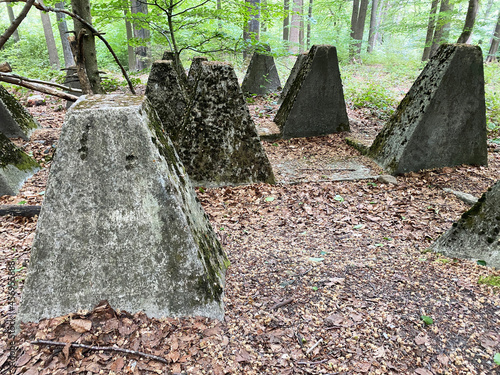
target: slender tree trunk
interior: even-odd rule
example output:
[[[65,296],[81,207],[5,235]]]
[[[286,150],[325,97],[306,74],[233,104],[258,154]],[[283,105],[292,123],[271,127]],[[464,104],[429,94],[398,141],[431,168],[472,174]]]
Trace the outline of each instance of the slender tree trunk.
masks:
[[[458,38],[457,43],[470,43],[470,39],[474,25],[479,5],[479,0],[469,0],[468,9],[462,33]]]
[[[378,23],[377,16],[377,9],[379,4],[379,0],[372,0],[372,5],[370,19],[370,24],[368,42],[367,52],[370,53],[372,52],[374,48],[375,42],[376,31]]]
[[[15,18],[15,17],[12,6],[11,6],[8,1],[6,4],[10,23],[12,24],[14,22]],[[13,38],[15,42],[18,42],[20,39],[19,34],[17,28],[12,35]]]
[[[491,42],[490,47],[487,58],[486,59],[486,63],[494,62],[498,62],[496,55],[497,54],[500,42],[500,12],[499,10],[498,18]]]
[[[429,19],[427,29],[426,39],[422,57],[422,61],[426,61],[429,59],[431,50],[432,42],[436,21],[436,16],[439,0],[432,0],[430,13],[429,14]]]
[[[452,6],[450,5],[449,0],[441,0],[440,9],[436,26],[434,32],[433,40],[430,53],[431,58],[435,53],[441,44],[446,42],[448,33],[449,35],[450,19],[449,14],[452,10]]]
[[[268,22],[269,18],[268,17],[267,0],[261,0],[261,17],[260,28],[262,32],[267,32],[268,30]]]
[[[136,68],[138,71],[146,69],[150,66],[150,52],[148,46],[149,42],[146,41],[150,38],[150,31],[142,27],[137,21],[134,25],[134,34],[135,38],[142,39],[145,45],[136,47],[135,49],[136,59]],[[133,14],[141,13],[147,16],[148,10],[147,3],[142,0],[131,0],[131,10]]]
[[[285,16],[283,20],[283,39],[286,43],[289,41],[290,21],[290,0],[284,0],[284,4],[283,8]]]
[[[51,66],[56,69],[60,69],[60,63],[53,33],[50,17],[48,13],[41,11],[40,10],[40,14],[47,47],[49,56],[49,61]],[[39,1],[43,5],[42,0]]]
[[[307,50],[310,49],[311,45],[311,26],[313,14],[313,0],[309,0],[308,12],[307,29],[307,35],[306,48]]]
[[[97,60],[95,43],[95,39],[92,31],[87,29],[81,22],[76,19],[73,19],[75,32],[76,36],[81,35],[80,31],[84,32],[82,51],[86,73],[91,89],[94,94],[103,94],[105,93],[101,85],[101,80],[99,74]],[[90,2],[89,0],[71,0],[72,12],[78,15],[90,24],[92,23],[91,19]],[[85,86],[82,83],[82,88]]]
[[[354,60],[359,57],[361,50],[363,36],[368,6],[368,0],[354,0],[353,5],[353,9],[351,17],[351,34],[352,42],[350,46],[350,59]]]
[[[303,8],[303,0],[293,0],[293,4],[291,20],[289,39],[290,42],[289,51],[295,54],[299,53],[300,47],[300,41],[301,41],[300,37],[301,23]]]
[[[58,28],[60,36],[62,46],[63,50],[63,54],[66,68],[70,67],[75,65],[74,59],[68,39],[68,31],[67,24],[65,18],[65,14],[60,12],[56,12],[56,17],[58,24]],[[60,2],[55,4],[55,8],[60,9],[65,9],[64,2]]]
[[[136,71],[136,62],[134,49],[129,43],[130,41],[133,37],[133,30],[131,22],[126,18],[125,19],[126,32],[127,40],[128,64],[128,67],[129,71]],[[125,16],[127,15],[127,11],[125,9],[124,12]]]
[[[243,54],[244,59],[250,57],[253,52],[252,41],[258,41],[260,37],[260,4],[261,0],[245,0],[247,7],[247,15],[244,19],[243,32],[243,38],[245,42],[245,48]]]

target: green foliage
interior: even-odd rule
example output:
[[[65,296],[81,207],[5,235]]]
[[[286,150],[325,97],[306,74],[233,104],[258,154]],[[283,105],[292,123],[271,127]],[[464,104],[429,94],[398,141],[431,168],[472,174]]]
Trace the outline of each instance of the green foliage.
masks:
[[[425,315],[421,315],[420,319],[426,324],[424,325],[432,325],[434,322],[432,318],[428,316]]]
[[[481,276],[478,281],[478,284],[484,284],[497,287],[500,287],[500,276],[490,275],[486,276]]]
[[[496,353],[494,356],[494,362],[496,365],[500,365],[500,353]]]
[[[494,134],[492,135],[500,135],[500,73],[499,64],[489,64],[484,66],[485,84],[485,98],[487,113],[488,130]]]

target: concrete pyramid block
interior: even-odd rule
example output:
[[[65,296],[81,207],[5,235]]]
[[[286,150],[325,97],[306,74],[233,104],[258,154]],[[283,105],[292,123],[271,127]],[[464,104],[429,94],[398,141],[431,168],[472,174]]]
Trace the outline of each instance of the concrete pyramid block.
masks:
[[[308,55],[308,53],[302,53],[297,56],[297,57],[288,77],[288,78],[285,84],[278,100],[278,104],[281,104],[288,93],[293,82],[294,82]]]
[[[4,135],[0,133],[0,196],[5,195],[16,195],[26,180],[39,170],[39,166],[35,160],[28,156],[25,152],[20,149]]]
[[[0,86],[0,132],[9,138],[21,138],[28,140],[34,130],[38,129],[40,127],[38,123],[24,107],[2,86]]]
[[[453,224],[452,228],[439,237],[431,247],[433,251],[438,252],[450,257],[484,260],[488,266],[500,267],[500,181],[497,181],[479,200],[473,207],[463,214],[459,221]]]
[[[276,115],[274,120],[280,129],[284,139],[325,135],[349,130],[349,125],[338,63],[336,48],[328,45],[315,45],[311,49],[296,78],[293,82]]]
[[[255,52],[252,57],[245,76],[241,86],[242,90],[245,95],[252,94],[261,95],[265,95],[272,92],[276,92],[281,86],[281,84],[275,64],[274,59],[271,55]]]
[[[64,315],[82,309],[91,310],[100,300],[107,300],[113,308],[133,312],[144,311],[149,317],[203,316],[222,319],[225,272],[228,262],[205,213],[202,209],[171,142],[164,134],[155,112],[143,96],[115,95],[97,95],[79,98],[67,116],[52,167],[34,241],[28,273],[17,318],[17,323]]]
[[[188,83],[191,88],[193,88],[197,80],[196,74],[200,71],[198,66],[202,64],[200,63],[207,62],[208,58],[201,56],[195,56],[197,57],[193,57],[192,61],[188,75]]]
[[[194,185],[209,187],[257,183],[261,182],[270,183],[275,183],[272,168],[261,144],[233,68],[230,64],[218,62],[203,62],[195,67],[192,75],[196,78],[190,111],[187,115],[183,128],[184,136],[173,140],[179,154]]]
[[[182,136],[176,133],[182,130],[182,123],[184,118],[187,105],[189,100],[187,92],[181,84],[175,69],[173,60],[161,60],[153,63],[148,80],[145,93],[151,103],[157,112],[162,123],[176,125],[169,127],[168,131],[171,139],[177,139]]]
[[[180,82],[183,86],[184,88],[188,88],[188,83],[186,71],[183,66],[181,61],[179,57],[177,60],[174,53],[169,51],[165,51],[162,57],[162,60],[167,61],[173,61],[174,66],[176,69],[177,74]]]
[[[482,54],[479,47],[462,44],[446,44],[441,46],[426,66],[396,110],[389,121],[378,135],[368,151],[368,155],[389,173],[398,174],[426,169],[464,164],[487,165],[487,148],[484,85]]]

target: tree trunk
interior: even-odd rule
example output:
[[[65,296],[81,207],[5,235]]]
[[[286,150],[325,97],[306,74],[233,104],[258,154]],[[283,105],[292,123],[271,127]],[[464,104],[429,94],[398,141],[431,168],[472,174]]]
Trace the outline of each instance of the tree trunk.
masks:
[[[289,39],[290,42],[289,51],[295,54],[299,53],[300,45],[300,37],[301,23],[303,7],[303,0],[293,0],[293,6],[291,20]]]
[[[450,25],[450,19],[449,14],[452,10],[452,6],[450,5],[449,0],[441,0],[440,9],[437,22],[434,33],[433,40],[430,53],[430,57],[432,57],[442,43],[446,43]]]
[[[76,35],[80,35],[80,30],[84,33],[83,37],[82,54],[86,72],[92,93],[97,94],[103,94],[105,93],[101,85],[101,80],[99,74],[96,53],[95,41],[94,34],[89,30],[81,22],[76,19],[73,19],[74,23],[74,27]],[[72,12],[78,15],[90,24],[92,23],[91,19],[90,2],[89,0],[71,0]],[[82,83],[82,88],[84,87],[85,83]]]
[[[8,1],[6,4],[10,23],[12,24],[14,22],[15,18],[13,10],[11,5],[10,5]],[[12,35],[13,38],[15,42],[18,42],[20,39],[19,34],[17,28]]]
[[[430,55],[435,26],[436,22],[436,14],[439,2],[439,0],[432,0],[430,13],[429,14],[429,19],[427,29],[426,39],[422,57],[422,61],[426,61],[429,59]]]
[[[311,27],[313,11],[313,0],[309,0],[308,12],[307,29],[307,35],[306,48],[307,50],[310,49],[311,45]]]
[[[479,5],[479,0],[469,0],[468,9],[462,33],[458,38],[457,43],[470,43],[470,39],[474,25]]]
[[[376,31],[378,23],[377,16],[377,9],[379,4],[379,0],[372,0],[372,5],[370,19],[369,35],[368,39],[368,43],[367,52],[370,53],[372,52],[374,48],[375,42]]]
[[[150,32],[148,29],[142,28],[139,22],[135,22],[133,26],[134,26],[134,37],[142,40],[145,45],[136,47],[135,49],[136,61],[136,69],[139,71],[146,69],[150,66],[150,52],[148,46],[149,42],[146,41],[150,38]],[[143,13],[141,14],[148,15],[148,10],[147,3],[143,2],[143,0],[131,0],[131,12],[134,14]]]
[[[486,63],[494,62],[498,62],[496,55],[497,54],[500,42],[500,12],[499,10],[498,18],[491,42],[490,47],[487,58],[486,59]]]
[[[261,22],[260,28],[262,32],[267,32],[268,30],[268,24],[269,16],[268,18],[267,0],[261,0]]]
[[[286,43],[287,42],[289,41],[290,21],[290,0],[284,0],[284,4],[283,8],[285,16],[283,20],[283,39]]]
[[[243,54],[244,59],[250,57],[253,52],[252,41],[258,41],[260,37],[260,0],[245,0],[246,6],[246,10],[247,14],[244,18],[243,33],[243,37],[245,44],[245,48]]]
[[[131,71],[136,71],[136,62],[134,48],[129,44],[131,39],[133,38],[133,30],[132,25],[130,21],[126,16],[127,16],[127,11],[128,10],[124,9],[125,21],[126,31],[127,41],[128,63],[128,70]],[[129,6],[129,2],[128,5],[126,6]]]
[[[18,16],[10,25],[0,37],[0,49],[3,47],[6,42],[12,35],[17,29],[27,15],[29,11],[33,5],[35,1],[33,0],[27,0],[25,5],[22,10]]]
[[[63,54],[66,68],[70,67],[75,65],[75,64],[71,49],[68,39],[69,34],[67,33],[68,31],[67,24],[65,18],[65,14],[60,12],[56,12],[56,17],[58,24],[59,33],[63,50]],[[60,2],[55,4],[55,8],[60,9],[65,9],[64,2]]]
[[[60,63],[53,33],[50,17],[48,13],[40,11],[41,18],[47,47],[49,56],[49,61],[51,66],[56,69],[60,69]],[[40,3],[43,4],[42,0],[40,0]]]
[[[363,35],[368,6],[368,0],[354,0],[353,5],[353,9],[351,17],[351,34],[352,42],[350,45],[350,57],[351,61],[359,57],[361,50]]]

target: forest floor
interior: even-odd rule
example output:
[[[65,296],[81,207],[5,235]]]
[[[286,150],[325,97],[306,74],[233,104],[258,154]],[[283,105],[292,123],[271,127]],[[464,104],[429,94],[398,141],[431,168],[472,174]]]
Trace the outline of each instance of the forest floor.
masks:
[[[500,177],[500,147],[489,134],[488,167],[474,166],[450,167],[399,176],[396,185],[382,183],[372,178],[349,180],[349,168],[334,168],[335,162],[357,160],[377,176],[381,171],[344,142],[347,133],[320,137],[262,142],[279,180],[277,185],[259,184],[248,186],[196,190],[231,262],[226,275],[225,318],[222,322],[202,318],[151,319],[140,313],[133,315],[102,305],[89,312],[81,312],[24,326],[14,341],[9,326],[18,307],[38,218],[0,217],[0,282],[2,287],[0,297],[0,373],[29,374],[420,374],[490,374],[500,370],[492,358],[500,349],[500,300],[497,288],[477,282],[482,277],[500,273],[470,260],[450,259],[427,250],[436,238],[450,227],[468,207],[454,195],[443,191],[445,187],[479,196]],[[62,103],[48,98],[44,106],[29,108],[43,126],[29,142],[19,143],[45,167],[28,181],[17,196],[0,196],[0,204],[42,204],[49,169],[65,114]],[[373,137],[384,123],[368,110],[349,108],[352,131],[359,137]],[[260,125],[272,118],[278,106],[258,98],[250,107],[255,120]],[[34,340],[48,340],[68,344],[64,346],[30,344]],[[128,353],[112,350],[97,350],[101,347],[129,349]],[[15,277],[16,288],[8,292],[7,285]],[[85,344],[93,348],[70,347],[70,343]],[[14,271],[8,271],[7,262],[14,262]],[[286,161],[295,168],[279,168]],[[422,316],[430,317],[432,321],[423,322]]]

